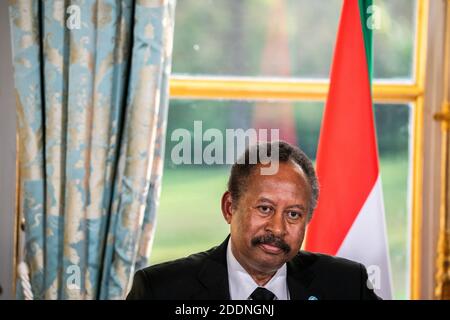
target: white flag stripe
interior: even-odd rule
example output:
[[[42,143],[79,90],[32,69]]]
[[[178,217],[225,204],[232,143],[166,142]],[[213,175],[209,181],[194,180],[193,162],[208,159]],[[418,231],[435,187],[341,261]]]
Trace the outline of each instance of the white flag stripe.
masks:
[[[344,240],[336,255],[342,257],[362,263],[368,269],[369,277],[374,284],[375,292],[384,299],[392,299],[392,285],[387,236],[381,181],[380,175],[377,180],[361,210],[356,218]]]

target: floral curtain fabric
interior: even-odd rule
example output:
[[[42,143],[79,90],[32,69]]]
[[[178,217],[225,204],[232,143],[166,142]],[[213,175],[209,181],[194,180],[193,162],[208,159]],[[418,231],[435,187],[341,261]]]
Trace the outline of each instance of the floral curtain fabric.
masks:
[[[30,280],[34,299],[120,299],[125,297],[135,269],[144,266],[148,260],[160,190],[168,101],[168,77],[170,72],[175,3],[171,0],[55,0],[51,1],[11,0],[10,11],[13,45],[20,160],[20,212],[25,220],[24,259],[30,271]]]

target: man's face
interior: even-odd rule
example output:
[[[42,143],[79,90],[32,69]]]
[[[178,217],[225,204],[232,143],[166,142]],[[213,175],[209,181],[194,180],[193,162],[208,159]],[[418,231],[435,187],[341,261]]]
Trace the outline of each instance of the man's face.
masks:
[[[279,171],[273,175],[261,175],[259,166],[255,168],[248,180],[247,186],[236,205],[232,203],[231,195],[226,191],[222,199],[222,210],[225,218],[230,225],[233,254],[245,269],[263,273],[272,273],[296,255],[300,248],[304,238],[307,221],[311,190],[305,174],[301,168],[292,161],[279,163]]]

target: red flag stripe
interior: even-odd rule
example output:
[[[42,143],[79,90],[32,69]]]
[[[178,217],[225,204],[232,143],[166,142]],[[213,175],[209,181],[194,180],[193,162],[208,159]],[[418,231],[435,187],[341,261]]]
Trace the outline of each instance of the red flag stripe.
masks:
[[[358,5],[358,0],[344,0],[338,32],[331,73],[330,86],[320,136],[317,158],[317,171],[321,188],[321,193],[316,211],[308,229],[306,244],[306,250],[321,252],[329,254],[336,254],[345,237],[375,184],[379,171],[369,78],[362,30]]]

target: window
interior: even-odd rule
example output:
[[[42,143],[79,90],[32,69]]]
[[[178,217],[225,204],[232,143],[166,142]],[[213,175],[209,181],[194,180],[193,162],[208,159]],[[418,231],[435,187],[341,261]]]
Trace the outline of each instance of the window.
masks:
[[[194,121],[202,121],[202,129],[215,128],[223,132],[227,129],[247,129],[262,121],[265,126],[284,130],[281,134],[298,143],[314,161],[322,114],[327,92],[327,80],[331,64],[342,0],[322,2],[309,0],[231,0],[184,0],[177,3],[170,102],[162,192],[151,264],[169,260],[207,249],[220,243],[228,233],[228,226],[223,219],[220,209],[220,198],[225,189],[230,165],[175,165],[170,156],[175,143],[170,137],[176,128],[183,128],[194,134]],[[416,282],[410,280],[415,272],[415,244],[410,242],[410,235],[418,229],[416,195],[420,193],[417,171],[420,165],[417,153],[420,148],[420,129],[415,123],[422,115],[423,52],[417,49],[423,33],[423,0],[373,0],[379,15],[379,22],[374,32],[374,105],[388,233],[395,298],[402,299],[414,296]],[[261,120],[261,115],[268,112],[272,116]]]

